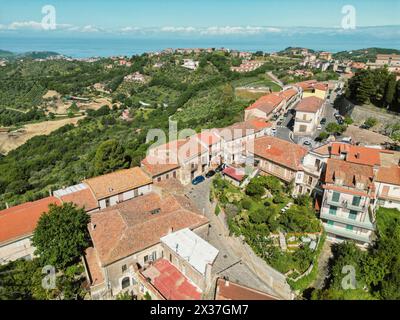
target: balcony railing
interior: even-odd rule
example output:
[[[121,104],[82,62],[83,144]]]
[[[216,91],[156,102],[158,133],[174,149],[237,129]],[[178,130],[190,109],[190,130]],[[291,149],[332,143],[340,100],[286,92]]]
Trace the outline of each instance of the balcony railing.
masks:
[[[359,241],[364,242],[370,243],[371,241],[370,236],[368,235],[357,233],[353,231],[324,224],[324,229],[325,227],[326,232],[334,234],[343,237]]]
[[[375,230],[375,226],[369,221],[363,221],[355,220],[348,218],[331,214],[322,211],[320,217],[324,219],[330,220],[341,223],[358,227],[374,231]]]
[[[341,200],[335,201],[331,198],[329,197],[325,199],[325,204],[331,205],[333,206],[346,208],[346,209],[355,211],[360,212],[364,212],[366,209],[366,205],[364,204],[359,204],[358,206],[354,205],[350,202],[346,200]]]

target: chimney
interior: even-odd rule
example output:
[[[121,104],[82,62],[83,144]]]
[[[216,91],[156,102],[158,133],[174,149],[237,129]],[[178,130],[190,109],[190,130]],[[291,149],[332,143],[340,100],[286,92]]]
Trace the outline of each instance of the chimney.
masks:
[[[228,279],[225,281],[225,286],[228,287],[229,287],[230,283]]]

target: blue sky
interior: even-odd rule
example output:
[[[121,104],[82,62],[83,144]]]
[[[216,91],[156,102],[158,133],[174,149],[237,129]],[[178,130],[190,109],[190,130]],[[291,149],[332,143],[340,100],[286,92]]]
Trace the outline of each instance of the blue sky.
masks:
[[[28,0],[13,0],[2,4],[0,8],[0,24],[4,26],[17,22],[42,21],[41,7],[47,4],[53,5],[57,11],[57,23],[83,27],[88,25],[109,29],[115,29],[127,27],[163,27],[167,26],[182,27],[239,26],[279,26],[338,27],[342,18],[341,8],[348,3],[356,8],[358,26],[396,25],[400,24],[399,18],[400,6],[400,0],[354,0],[340,1],[306,0],[302,1],[294,0],[199,0],[101,0]]]

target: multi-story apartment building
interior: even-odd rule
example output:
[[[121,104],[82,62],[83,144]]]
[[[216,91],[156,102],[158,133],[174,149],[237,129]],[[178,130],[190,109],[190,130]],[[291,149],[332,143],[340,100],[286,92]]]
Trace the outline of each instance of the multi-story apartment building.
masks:
[[[316,97],[311,96],[303,99],[300,103],[298,103],[295,109],[296,113],[294,128],[294,135],[313,135],[317,129],[318,126],[323,116],[324,112],[324,100]]]
[[[375,228],[373,223],[375,219],[373,214],[376,204],[375,199],[374,172],[374,167],[367,165],[354,163],[338,159],[329,159],[327,163],[327,167],[324,179],[324,194],[320,214],[322,220],[329,239],[335,241],[342,241],[346,239],[354,240],[358,244],[362,246],[366,246],[370,244],[373,239],[372,236]]]

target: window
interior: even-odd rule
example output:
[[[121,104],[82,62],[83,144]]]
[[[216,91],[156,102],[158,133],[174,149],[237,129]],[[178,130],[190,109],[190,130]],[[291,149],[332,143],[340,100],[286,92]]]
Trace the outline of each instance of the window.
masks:
[[[353,230],[353,226],[351,225],[346,225],[346,229],[350,231],[352,231]]]
[[[312,185],[313,181],[313,179],[310,175],[310,177],[308,177],[308,185]]]
[[[157,180],[159,182],[161,182],[161,177],[158,177]]]
[[[359,196],[354,196],[352,201],[352,205],[354,206],[358,206],[360,205],[361,197]]]
[[[329,209],[329,214],[334,215],[336,215],[337,209],[337,207],[335,206],[330,206]]]
[[[176,171],[174,171],[173,174],[173,178],[176,178]]]
[[[318,168],[319,170],[321,163],[320,159],[316,159],[315,164],[316,168]]]
[[[328,225],[333,226],[334,225],[334,221],[328,220],[327,223]]]
[[[123,289],[124,289],[130,286],[130,278],[128,277],[124,277],[121,283],[122,290]]]
[[[122,266],[122,273],[126,272],[127,269],[127,265],[126,264]]]
[[[169,177],[169,174],[166,174],[166,178],[168,181]]]
[[[110,199],[108,198],[106,199],[105,200],[105,206],[108,207],[110,206]]]
[[[334,190],[332,197],[332,201],[335,202],[339,202],[340,197],[340,193],[339,192],[335,192]]]
[[[356,220],[357,214],[357,212],[353,210],[350,210],[349,215],[349,219]]]

